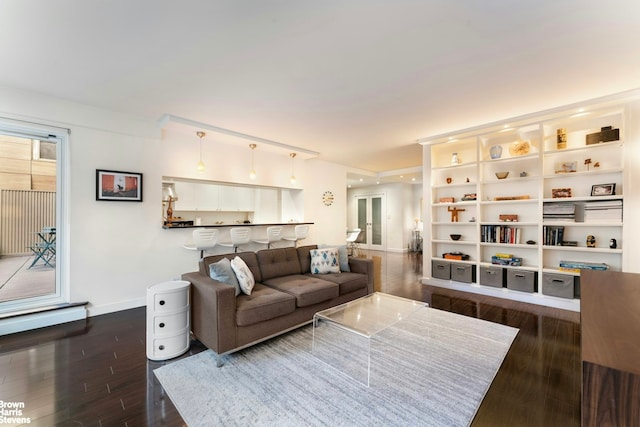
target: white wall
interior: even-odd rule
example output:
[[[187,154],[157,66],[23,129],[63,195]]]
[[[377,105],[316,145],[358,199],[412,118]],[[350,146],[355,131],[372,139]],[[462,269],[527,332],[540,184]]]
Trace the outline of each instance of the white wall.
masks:
[[[414,184],[399,184],[385,184],[351,189],[347,190],[347,222],[349,229],[356,227],[356,201],[354,197],[368,195],[383,194],[385,198],[385,211],[382,218],[386,221],[386,251],[393,252],[405,252],[410,248],[413,230],[416,224],[415,219],[419,217],[419,200],[422,195],[422,186]]]
[[[249,180],[250,152],[249,147],[223,146],[207,139],[203,147],[203,160],[206,166],[205,174],[196,173],[199,145],[197,138],[175,132],[161,132],[155,121],[145,121],[120,114],[10,88],[0,88],[0,116],[71,129],[69,148],[70,182],[70,223],[66,225],[69,237],[69,280],[71,302],[89,301],[89,314],[94,315],[144,305],[147,285],[177,278],[183,273],[197,269],[197,254],[182,248],[182,243],[189,239],[192,230],[166,230],[161,228],[161,176],[177,176],[189,178],[304,189],[304,220],[315,223],[305,243],[343,242],[346,225],[346,168],[318,160],[296,161],[297,185],[290,185],[291,161],[287,153],[278,154],[256,149],[255,156],[256,181]],[[97,168],[143,173],[143,203],[95,201],[95,172]],[[334,206],[326,207],[321,204],[321,194],[328,189],[336,195]]]

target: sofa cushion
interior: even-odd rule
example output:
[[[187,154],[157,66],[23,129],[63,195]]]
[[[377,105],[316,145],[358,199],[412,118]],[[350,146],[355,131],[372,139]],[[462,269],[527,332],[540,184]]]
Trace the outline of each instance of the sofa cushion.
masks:
[[[227,258],[223,258],[219,261],[214,263],[209,264],[210,273],[210,277],[213,279],[232,286],[235,288],[235,295],[237,296],[241,293],[241,289],[239,283],[233,270],[231,266],[231,261]]]
[[[310,252],[312,249],[316,249],[319,247],[316,245],[308,245],[302,246],[297,248],[298,256],[301,269],[301,272],[306,273],[310,272],[310,265],[311,259]]]
[[[302,273],[296,248],[290,247],[288,248],[280,248],[261,250],[256,253],[257,258],[260,268],[263,283],[267,280],[272,278]]]
[[[240,294],[236,299],[236,322],[237,326],[246,326],[265,321],[294,312],[296,307],[296,300],[293,296],[258,283],[253,289],[251,295]]]
[[[338,284],[327,281],[314,276],[300,275],[290,275],[281,277],[274,278],[264,281],[264,284],[268,286],[289,294],[296,298],[296,305],[299,307],[304,307],[330,300],[339,296],[339,288]]]
[[[342,295],[368,287],[368,277],[364,274],[347,272],[337,273],[339,274],[334,273],[322,275],[322,279],[339,285],[339,294]],[[310,273],[308,274],[312,277],[317,277]]]
[[[338,252],[337,248],[326,248],[324,249],[314,249],[310,251],[311,258],[310,271],[311,273],[316,274],[339,273],[340,271]]]
[[[242,258],[236,256],[231,262],[231,266],[235,274],[241,289],[245,294],[250,295],[255,284],[255,279],[249,268],[246,264]]]

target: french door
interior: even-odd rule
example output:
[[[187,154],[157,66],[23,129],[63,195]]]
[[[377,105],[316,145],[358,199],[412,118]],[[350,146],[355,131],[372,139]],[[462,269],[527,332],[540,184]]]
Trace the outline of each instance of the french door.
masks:
[[[373,250],[385,250],[386,246],[386,230],[384,218],[385,206],[385,198],[383,194],[376,194],[372,195],[363,195],[355,196],[356,208],[356,226],[362,230],[359,239],[361,248]]]
[[[65,207],[68,181],[65,174],[66,168],[62,166],[66,159],[68,142],[68,131],[64,129],[11,120],[0,117],[0,145],[4,156],[22,168],[13,170],[13,180],[0,180],[0,262],[9,273],[0,278],[0,313],[9,313],[68,301],[66,242],[66,226],[68,213]]]

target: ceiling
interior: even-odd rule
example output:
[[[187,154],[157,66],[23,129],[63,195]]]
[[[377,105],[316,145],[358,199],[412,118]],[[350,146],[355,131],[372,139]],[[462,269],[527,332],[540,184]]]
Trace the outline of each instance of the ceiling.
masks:
[[[156,0],[24,0],[0,2],[0,85],[24,89],[156,121],[167,114],[319,153],[319,158],[353,167],[354,179],[391,180],[421,164],[421,149],[417,139],[640,87],[640,2],[636,0],[543,0],[523,2],[488,0],[328,0],[324,1]]]

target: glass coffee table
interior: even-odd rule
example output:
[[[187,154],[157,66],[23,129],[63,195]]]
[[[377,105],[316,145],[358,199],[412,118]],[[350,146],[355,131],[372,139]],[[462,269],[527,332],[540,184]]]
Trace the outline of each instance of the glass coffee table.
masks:
[[[377,292],[317,313],[313,317],[313,336],[312,353],[319,359],[368,386],[370,382],[371,348],[371,339],[385,329],[405,319],[418,310],[429,305],[421,302]]]

